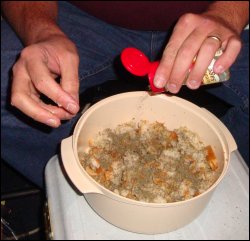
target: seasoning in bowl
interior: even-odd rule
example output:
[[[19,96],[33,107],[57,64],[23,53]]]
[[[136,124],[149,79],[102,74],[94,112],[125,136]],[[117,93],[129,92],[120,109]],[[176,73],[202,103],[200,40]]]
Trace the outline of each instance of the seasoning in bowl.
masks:
[[[139,201],[151,203],[168,203],[186,200],[196,196],[204,192],[216,181],[218,166],[215,154],[211,146],[203,143],[197,134],[183,127],[173,130],[168,130],[164,124],[159,122],[150,122],[143,120],[136,123],[135,121],[127,122],[119,125],[113,129],[108,128],[98,133],[94,140],[89,140],[89,149],[85,152],[79,152],[79,157],[81,164],[89,175],[100,184],[111,191],[121,196]]]

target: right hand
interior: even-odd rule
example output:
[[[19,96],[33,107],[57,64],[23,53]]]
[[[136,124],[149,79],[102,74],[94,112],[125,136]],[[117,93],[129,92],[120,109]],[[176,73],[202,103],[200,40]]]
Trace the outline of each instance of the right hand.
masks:
[[[201,86],[203,77],[205,74],[209,65],[213,59],[216,52],[220,47],[224,50],[223,54],[216,61],[213,67],[213,71],[217,74],[221,74],[233,64],[239,54],[241,47],[241,43],[239,33],[241,31],[236,31],[233,27],[233,22],[231,19],[231,14],[227,15],[227,8],[226,11],[221,17],[221,13],[219,10],[215,12],[209,11],[202,14],[191,14],[189,13],[182,16],[177,23],[170,39],[163,53],[163,55],[155,75],[155,84],[157,88],[165,88],[172,93],[178,93],[185,80],[186,82],[186,86],[191,89],[196,89]],[[219,41],[207,37],[212,35],[220,37],[222,46],[220,45]],[[197,57],[193,68],[189,74],[189,69],[193,61],[194,57]]]
[[[79,62],[79,58],[76,47],[73,42],[64,35],[55,34],[35,44],[30,45],[22,50],[20,57],[13,67],[13,78],[11,94],[11,104],[33,119],[52,127],[57,127],[61,124],[61,120],[71,119],[79,110],[79,98],[78,94],[79,88],[78,70]],[[46,96],[58,105],[45,104],[40,98],[40,93]],[[60,84],[55,80],[60,75]]]

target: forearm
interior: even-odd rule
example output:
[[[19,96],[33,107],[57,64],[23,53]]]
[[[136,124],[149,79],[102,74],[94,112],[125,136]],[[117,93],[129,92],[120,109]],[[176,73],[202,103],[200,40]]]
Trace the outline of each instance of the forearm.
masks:
[[[232,30],[238,34],[242,33],[241,32],[249,22],[249,1],[217,1],[213,3],[212,3],[209,8],[206,12],[205,14],[218,18],[219,18]]]
[[[19,36],[25,45],[29,45],[40,41],[44,39],[48,36],[52,34],[63,34],[59,28],[56,23],[57,15],[57,1],[2,1],[2,14],[11,25],[16,32]]]

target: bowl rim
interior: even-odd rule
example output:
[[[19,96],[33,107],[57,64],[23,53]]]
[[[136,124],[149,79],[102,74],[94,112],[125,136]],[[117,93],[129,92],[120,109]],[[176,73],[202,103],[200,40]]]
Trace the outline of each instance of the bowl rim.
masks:
[[[96,109],[101,107],[101,106],[120,98],[125,98],[129,96],[136,96],[138,97],[149,96],[148,91],[134,91],[130,92],[126,92],[110,96],[99,101],[93,105],[88,108],[82,115],[79,119],[74,129],[72,137],[72,146],[76,164],[80,170],[81,174],[88,178],[88,180],[92,182],[96,187],[101,192],[96,194],[101,194],[109,197],[118,201],[140,206],[148,206],[158,208],[169,206],[177,206],[187,204],[195,201],[205,196],[214,191],[226,174],[229,166],[230,156],[230,152],[226,146],[225,141],[221,140],[221,136],[216,132],[216,136],[218,136],[223,147],[223,149],[227,150],[223,152],[228,155],[226,157],[224,154],[223,167],[215,182],[204,192],[194,197],[190,198],[186,200],[166,203],[155,203],[139,201],[122,196],[108,189],[99,183],[87,173],[83,166],[80,163],[77,148],[77,142],[82,126],[84,122],[92,112]],[[190,107],[195,108],[198,113],[201,109],[200,107],[186,100],[176,96],[170,96],[163,94],[159,94],[151,97],[158,98],[162,98],[171,97],[171,101],[184,103]],[[213,127],[215,125],[208,122]],[[203,118],[203,120],[207,122],[207,120]],[[212,129],[217,129],[216,127]],[[89,193],[84,193],[85,195]]]

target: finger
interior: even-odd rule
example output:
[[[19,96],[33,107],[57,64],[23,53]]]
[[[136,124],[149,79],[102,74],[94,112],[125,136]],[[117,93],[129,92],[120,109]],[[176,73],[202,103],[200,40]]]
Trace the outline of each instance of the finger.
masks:
[[[52,127],[59,127],[61,123],[60,124],[60,119],[49,111],[43,108],[36,102],[31,98],[24,94],[18,94],[13,96],[11,104],[16,107],[24,113],[33,119],[37,121],[45,124]]]
[[[68,113],[68,112],[61,108],[43,103],[40,98],[40,95],[34,87],[24,66],[25,66],[23,61],[19,61],[14,65],[13,69],[13,73],[12,96],[12,101],[11,99],[12,105],[13,105],[22,111],[26,114],[29,115],[29,111],[28,113],[22,106],[26,106],[26,101],[22,104],[20,104],[20,100],[24,100],[22,96],[26,96],[31,99],[32,103],[34,100],[39,106],[48,111],[54,115],[61,120],[64,120],[71,119],[73,116]],[[47,118],[48,121],[44,120],[43,122],[38,116],[38,118],[34,117],[35,115],[36,114],[32,114],[32,116],[29,116],[40,122],[47,124],[48,122],[50,126],[56,127],[60,125],[61,124],[56,122],[58,120],[52,121],[54,119],[50,114]],[[33,109],[33,112],[39,112],[39,108],[35,111]]]
[[[76,114],[79,110],[79,106],[77,102],[73,99],[73,97],[63,90],[61,86],[52,78],[49,71],[47,67],[43,62],[34,60],[30,61],[27,65],[28,72],[31,79],[37,89],[56,103],[61,107],[61,106],[66,110],[72,114]]]
[[[60,120],[67,120],[71,119],[76,115],[72,115],[63,109],[63,108],[49,104],[45,104],[45,103],[41,101],[40,96],[36,91],[33,86],[31,86],[31,90],[30,97],[38,103],[40,104],[40,106],[49,111],[53,114],[57,116]]]
[[[220,74],[222,73],[230,67],[235,61],[237,57],[240,52],[242,45],[241,41],[237,38],[235,37],[231,37],[228,41],[226,48],[224,52],[218,59],[215,63],[213,69],[216,74]]]
[[[75,115],[73,115],[69,113],[62,108],[55,106],[46,104],[42,102],[40,103],[41,107],[42,107],[50,112],[54,115],[58,117],[61,120],[68,120],[72,119]]]
[[[198,26],[186,39],[183,43],[178,52],[170,75],[169,80],[167,84],[167,88],[170,92],[175,93],[177,93],[181,87],[186,77],[194,58],[197,54],[202,44],[210,31],[210,28],[205,28],[205,26],[209,24],[206,22]]]
[[[43,123],[52,127],[58,127],[60,124],[60,119],[49,111],[43,108],[39,102],[41,100],[37,101],[34,99],[38,97],[34,94],[30,93],[30,88],[29,84],[30,80],[27,76],[24,78],[25,74],[21,74],[21,72],[19,76],[13,75],[13,81],[11,93],[11,104],[23,112],[23,113],[37,121]],[[17,73],[21,71],[15,71]]]
[[[78,75],[79,59],[78,55],[74,55],[70,53],[66,57],[65,55],[64,61],[62,61],[60,65],[61,73],[61,85],[64,91],[65,91],[71,95],[78,104],[79,102],[79,79]]]
[[[194,66],[189,74],[189,75],[186,82],[187,87],[191,89],[196,89],[201,85],[202,81],[203,78],[206,72],[208,67],[212,60],[215,54],[219,47],[220,43],[212,38],[206,38],[203,43],[198,53]]]
[[[195,29],[196,25],[192,24],[194,20],[195,16],[191,14],[187,14],[181,18],[180,19],[176,25],[171,36],[167,45],[163,53],[159,66],[156,71],[154,81],[154,85],[158,88],[163,88],[166,84],[168,82],[171,71],[176,57],[179,49],[185,40],[194,29]]]

